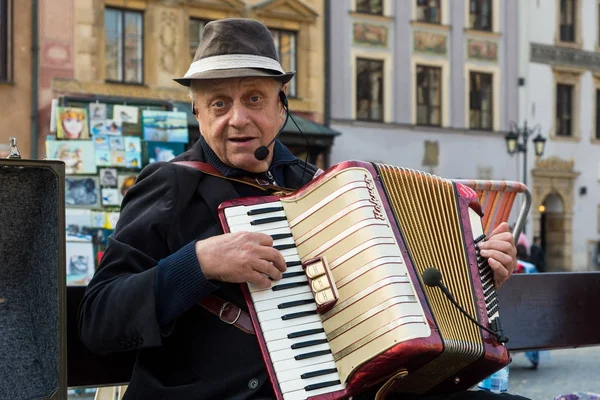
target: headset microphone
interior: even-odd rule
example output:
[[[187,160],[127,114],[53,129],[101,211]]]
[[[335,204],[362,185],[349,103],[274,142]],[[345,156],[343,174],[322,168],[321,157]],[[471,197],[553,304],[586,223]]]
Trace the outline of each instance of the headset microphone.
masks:
[[[273,139],[269,142],[267,146],[260,146],[255,150],[254,155],[257,160],[261,161],[266,159],[270,152],[269,148],[280,134],[283,130],[290,116],[288,105],[288,101],[285,92],[281,91],[279,93],[279,97],[281,101],[286,112],[286,118],[284,123],[278,132]]]

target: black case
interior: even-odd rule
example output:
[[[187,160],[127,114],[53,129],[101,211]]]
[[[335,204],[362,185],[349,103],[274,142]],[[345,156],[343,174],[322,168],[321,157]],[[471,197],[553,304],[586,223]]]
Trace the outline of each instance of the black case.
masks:
[[[62,161],[36,160],[27,160],[16,158],[0,159],[0,400],[67,399],[66,295],[65,224],[65,166]]]

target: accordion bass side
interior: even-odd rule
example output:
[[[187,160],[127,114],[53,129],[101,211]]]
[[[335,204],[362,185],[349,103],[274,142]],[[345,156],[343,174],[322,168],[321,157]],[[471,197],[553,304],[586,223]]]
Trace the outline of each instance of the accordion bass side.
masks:
[[[501,328],[492,270],[476,251],[476,243],[485,240],[477,194],[466,185],[420,172],[387,165],[348,161],[334,166],[302,188],[289,195],[237,199],[221,204],[219,212],[224,232],[256,231],[271,235],[288,264],[286,273],[268,289],[262,291],[245,282],[242,287],[267,368],[278,399],[287,400],[347,398],[364,392],[379,384],[379,399],[389,392],[408,393],[450,393],[467,389],[509,363],[508,349],[497,338],[468,319],[437,286],[424,284],[423,273],[432,267],[441,273],[441,280],[459,305],[476,321],[495,332]]]

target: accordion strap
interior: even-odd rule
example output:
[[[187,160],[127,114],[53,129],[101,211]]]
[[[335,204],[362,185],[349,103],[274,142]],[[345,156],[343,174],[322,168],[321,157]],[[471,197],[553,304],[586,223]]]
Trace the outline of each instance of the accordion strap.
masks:
[[[204,162],[196,161],[175,161],[174,164],[186,166],[200,171],[206,174],[217,177],[250,185],[265,191],[271,190],[279,193],[286,194],[294,192],[293,189],[278,186],[269,184],[261,184],[256,180],[249,177],[237,178],[225,176],[212,165]]]
[[[247,334],[255,334],[251,319],[248,313],[244,311],[231,302],[226,301],[219,297],[214,295],[207,295],[199,304],[208,311],[215,315],[225,323],[235,326]]]

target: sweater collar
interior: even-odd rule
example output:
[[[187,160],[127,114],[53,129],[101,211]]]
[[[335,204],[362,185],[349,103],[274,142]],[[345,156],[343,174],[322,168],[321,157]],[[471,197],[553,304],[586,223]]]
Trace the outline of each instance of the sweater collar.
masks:
[[[199,140],[207,162],[214,166],[223,176],[230,177],[261,175],[263,174],[253,174],[238,168],[228,166],[222,162],[206,141],[204,137],[201,134]],[[273,158],[269,170],[273,172],[273,169],[281,165],[286,165],[297,164],[298,160],[283,144],[276,140],[274,146]]]

